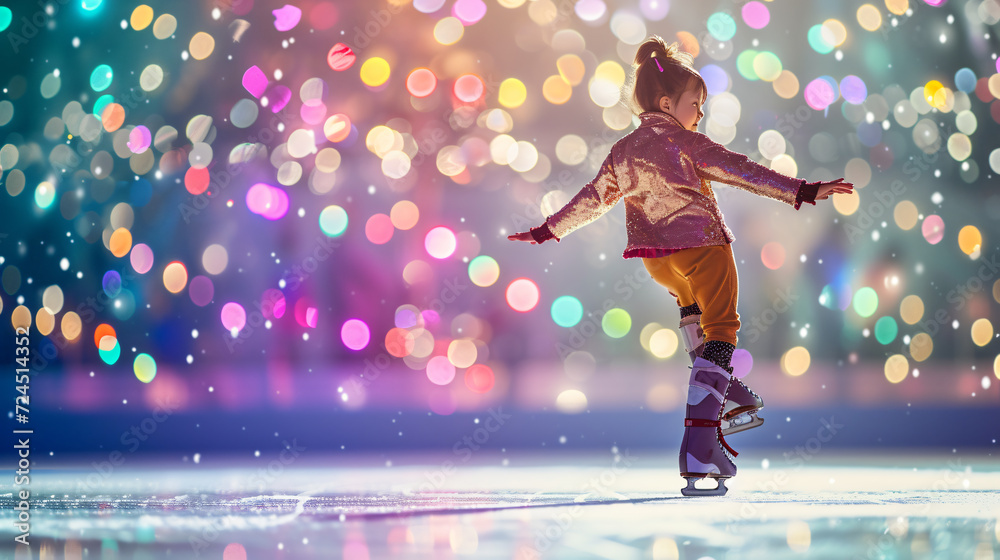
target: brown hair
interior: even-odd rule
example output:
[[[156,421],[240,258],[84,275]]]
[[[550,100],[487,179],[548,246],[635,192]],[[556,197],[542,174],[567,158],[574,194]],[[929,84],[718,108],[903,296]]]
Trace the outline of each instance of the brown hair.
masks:
[[[651,111],[659,112],[659,99],[665,95],[675,100],[687,89],[691,80],[698,80],[703,91],[707,92],[707,88],[703,79],[693,66],[693,58],[691,54],[680,50],[676,42],[667,45],[660,36],[653,35],[640,45],[636,53],[631,78],[632,90],[629,100],[630,109],[636,114]]]

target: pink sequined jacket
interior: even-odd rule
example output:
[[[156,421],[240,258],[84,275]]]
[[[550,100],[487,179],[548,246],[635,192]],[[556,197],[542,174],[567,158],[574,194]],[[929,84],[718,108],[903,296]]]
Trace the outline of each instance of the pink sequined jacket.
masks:
[[[624,198],[626,207],[627,246],[623,258],[643,257],[654,258],[688,248],[732,243],[734,236],[725,224],[709,181],[719,181],[790,204],[797,210],[804,201],[813,205],[819,184],[786,176],[757,163],[713,141],[704,134],[686,129],[671,115],[660,112],[645,112],[640,115],[641,125],[614,144],[596,177],[540,227],[530,229],[537,243],[553,238],[557,240],[599,218]]]

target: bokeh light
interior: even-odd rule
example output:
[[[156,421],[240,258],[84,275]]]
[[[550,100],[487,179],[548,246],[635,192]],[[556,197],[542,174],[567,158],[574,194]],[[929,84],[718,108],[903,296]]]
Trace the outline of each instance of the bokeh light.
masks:
[[[537,284],[531,280],[526,278],[518,278],[510,283],[506,290],[506,299],[507,303],[513,310],[521,312],[528,312],[535,308],[539,302],[540,294]]]
[[[632,322],[631,316],[626,310],[619,308],[612,308],[605,313],[601,320],[602,328],[606,335],[613,338],[622,338],[630,331]]]
[[[468,273],[471,281],[476,285],[480,287],[487,287],[491,286],[498,280],[500,272],[498,262],[493,258],[486,255],[479,255],[470,261],[468,269]]]
[[[583,317],[583,307],[581,303],[577,298],[567,295],[556,298],[553,302],[550,311],[552,319],[557,325],[567,328],[577,325]]]
[[[341,340],[346,347],[357,352],[367,347],[370,341],[371,335],[368,325],[363,321],[359,319],[349,319],[343,323],[340,334]]]
[[[457,241],[454,232],[449,228],[442,226],[437,226],[428,231],[424,240],[424,245],[425,249],[429,255],[437,259],[444,259],[453,255],[456,249]]]
[[[810,365],[810,352],[805,347],[797,346],[786,351],[783,355],[780,361],[781,368],[783,372],[791,376],[795,377],[803,375],[808,369]]]
[[[136,378],[144,383],[148,383],[152,382],[156,375],[157,365],[153,357],[146,353],[141,353],[134,358],[133,369]]]

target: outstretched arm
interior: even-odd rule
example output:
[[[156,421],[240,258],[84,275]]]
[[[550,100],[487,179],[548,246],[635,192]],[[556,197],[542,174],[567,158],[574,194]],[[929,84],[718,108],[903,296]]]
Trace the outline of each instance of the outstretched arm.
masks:
[[[787,176],[755,162],[744,155],[727,149],[699,132],[687,131],[684,137],[691,147],[690,152],[696,171],[701,178],[721,182],[752,192],[757,195],[769,197],[790,204],[797,210],[802,203],[815,204],[821,183],[808,183],[804,180]]]
[[[622,196],[614,170],[612,156],[609,152],[596,177],[576,194],[566,205],[549,217],[543,225],[528,232],[523,232],[511,235],[507,239],[540,243],[553,238],[558,241],[573,231],[594,221],[615,206]]]

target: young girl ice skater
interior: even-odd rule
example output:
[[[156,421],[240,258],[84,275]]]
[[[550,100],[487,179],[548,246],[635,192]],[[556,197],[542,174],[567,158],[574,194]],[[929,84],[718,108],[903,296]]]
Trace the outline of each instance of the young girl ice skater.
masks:
[[[631,104],[641,121],[637,128],[615,143],[596,177],[541,226],[507,237],[512,240],[540,243],[561,238],[600,217],[624,198],[628,241],[623,258],[640,258],[653,279],[674,295],[680,308],[680,333],[693,363],[689,381],[684,434],[679,455],[680,475],[688,480],[683,495],[725,495],[725,479],[735,475],[734,453],[722,436],[759,426],[764,421],[756,416],[764,401],[733,375],[730,363],[740,325],[737,309],[738,279],[731,244],[735,238],[726,226],[709,181],[719,181],[792,205],[795,209],[838,193],[850,193],[854,185],[841,180],[811,183],[780,174],[718,144],[696,130],[708,91],[689,54],[678,50],[676,42],[668,46],[655,35],[639,46],[633,66]],[[715,489],[696,489],[694,482],[705,477],[717,479]]]

